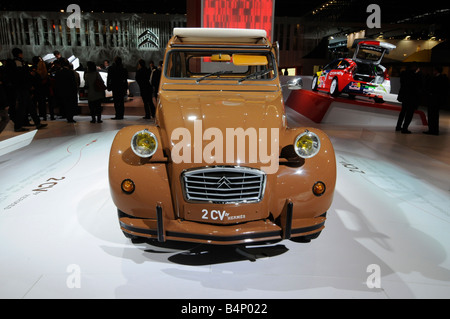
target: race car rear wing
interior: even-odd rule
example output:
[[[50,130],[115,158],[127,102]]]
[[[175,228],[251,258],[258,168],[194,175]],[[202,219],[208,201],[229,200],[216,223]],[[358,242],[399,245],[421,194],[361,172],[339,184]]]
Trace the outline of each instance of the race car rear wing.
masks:
[[[386,42],[382,42],[370,39],[355,39],[352,45],[352,48],[356,48],[353,59],[358,62],[363,62],[376,64],[380,63],[385,54],[388,54],[391,50],[395,50],[396,46],[390,43]]]

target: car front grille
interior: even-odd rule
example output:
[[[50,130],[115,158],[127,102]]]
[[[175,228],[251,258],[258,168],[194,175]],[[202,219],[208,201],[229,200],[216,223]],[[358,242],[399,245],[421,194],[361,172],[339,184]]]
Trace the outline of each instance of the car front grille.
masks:
[[[190,202],[230,203],[242,203],[257,202],[261,200],[264,194],[266,179],[266,174],[260,170],[251,168],[222,166],[220,167],[211,167],[189,170],[182,173],[182,177],[185,199]]]

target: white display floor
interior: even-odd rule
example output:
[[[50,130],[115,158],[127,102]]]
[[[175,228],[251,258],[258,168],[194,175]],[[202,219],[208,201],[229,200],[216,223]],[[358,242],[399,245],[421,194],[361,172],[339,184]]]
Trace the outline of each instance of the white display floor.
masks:
[[[171,243],[166,245],[134,244],[124,237],[118,225],[116,210],[109,193],[107,172],[109,149],[119,126],[146,122],[139,117],[128,116],[124,122],[111,121],[106,115],[103,124],[91,124],[88,117],[77,117],[77,124],[68,124],[61,120],[49,122],[49,128],[38,131],[30,145],[0,157],[0,298],[215,298],[219,299],[338,298],[450,298],[450,164],[448,116],[443,118],[440,137],[421,134],[425,127],[411,126],[412,135],[397,134],[391,126],[368,127],[329,125],[316,125],[328,133],[336,150],[338,177],[334,202],[327,216],[326,228],[318,239],[306,244],[284,241],[265,247],[248,248],[259,257],[253,262],[236,253],[233,248]],[[315,125],[289,108],[287,112],[291,125]]]

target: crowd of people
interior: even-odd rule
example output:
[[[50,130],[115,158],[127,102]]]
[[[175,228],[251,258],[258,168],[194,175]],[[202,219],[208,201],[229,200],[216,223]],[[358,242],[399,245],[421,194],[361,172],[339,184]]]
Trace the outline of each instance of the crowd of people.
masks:
[[[74,70],[73,65],[57,51],[53,53],[55,57],[50,63],[46,63],[40,56],[33,57],[31,63],[25,62],[21,48],[15,48],[11,51],[13,58],[1,61],[0,66],[0,133],[10,121],[14,122],[14,132],[27,132],[29,126],[35,126],[37,130],[44,128],[48,125],[41,121],[55,120],[57,116],[62,119],[66,119],[68,123],[76,123],[74,116],[80,113],[78,104],[81,80],[79,73]],[[102,123],[102,104],[105,100],[105,90],[111,91],[116,115],[112,119],[119,120],[123,119],[125,110],[124,101],[128,88],[128,71],[123,64],[121,57],[116,57],[111,65],[108,60],[104,60],[102,66],[98,66],[92,61],[87,61],[83,77],[85,85],[83,89],[86,93],[90,114],[92,118],[91,123]],[[144,119],[151,119],[155,116],[157,93],[161,73],[162,61],[157,67],[152,60],[147,68],[145,60],[139,60],[137,66],[136,81],[139,86],[145,113]],[[107,71],[106,85],[100,75],[99,71]]]
[[[37,129],[45,128],[48,124],[42,124],[39,116],[37,112],[38,107],[42,107],[41,103],[42,99],[36,92],[39,88],[39,82],[43,73],[42,64],[39,59],[33,59],[33,65],[30,66],[23,58],[23,51],[16,47],[12,51],[13,59],[9,59],[2,62],[0,74],[1,122],[1,127],[2,131],[10,119],[14,122],[14,131],[21,132],[29,130],[24,126],[30,126],[29,118],[30,116]]]
[[[55,59],[49,64],[45,63],[41,57],[37,56],[33,57],[31,63],[24,61],[22,49],[16,48],[11,51],[13,58],[1,61],[0,66],[0,132],[2,132],[10,120],[14,123],[14,132],[26,132],[28,126],[34,126],[38,129],[46,128],[47,124],[41,123],[50,117],[50,121],[56,119],[55,109],[60,118],[65,118],[68,123],[75,123],[74,117],[78,113],[78,97],[81,81],[79,73],[74,70],[72,64],[57,51],[54,52]],[[410,135],[409,127],[414,113],[418,108],[420,103],[427,106],[428,112],[428,129],[424,134],[439,135],[439,109],[445,102],[445,95],[448,89],[448,79],[442,72],[442,67],[436,66],[431,78],[425,81],[419,67],[415,65],[406,69],[400,76],[400,91],[397,99],[402,103],[402,107],[395,130]],[[108,60],[104,60],[102,66],[97,67],[94,62],[88,60],[84,75],[84,80],[90,114],[92,118],[91,123],[102,123],[102,104],[105,99],[105,89],[112,92],[115,114],[114,120],[123,120],[125,111],[124,99],[128,89],[128,71],[123,64],[121,57],[116,57],[111,65]],[[139,87],[145,114],[144,119],[152,119],[155,115],[158,88],[161,75],[162,61],[157,66],[150,60],[148,68],[143,58],[137,62],[135,79]],[[108,72],[106,86],[98,71],[102,70]]]

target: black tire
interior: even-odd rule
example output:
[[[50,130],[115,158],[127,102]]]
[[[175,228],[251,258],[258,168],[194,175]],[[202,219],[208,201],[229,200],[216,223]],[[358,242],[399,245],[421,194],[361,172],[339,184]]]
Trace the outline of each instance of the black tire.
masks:
[[[384,99],[382,98],[375,97],[374,99],[375,103],[384,103]]]
[[[289,239],[292,241],[298,243],[308,243],[312,240],[318,238],[322,231],[319,231],[312,234],[307,235],[303,236],[295,237]],[[324,219],[327,215],[327,212],[326,212],[322,214],[318,217],[324,217]]]
[[[333,78],[330,88],[330,93],[331,95],[336,97],[337,96],[340,94],[339,89],[338,79],[337,78]]]
[[[297,243],[308,243],[312,240],[318,238],[321,232],[320,230],[319,232],[318,232],[308,235],[296,237],[291,238],[290,240]]]
[[[312,80],[312,82],[311,87],[312,91],[317,91],[318,89],[318,77],[316,76],[314,76]]]

